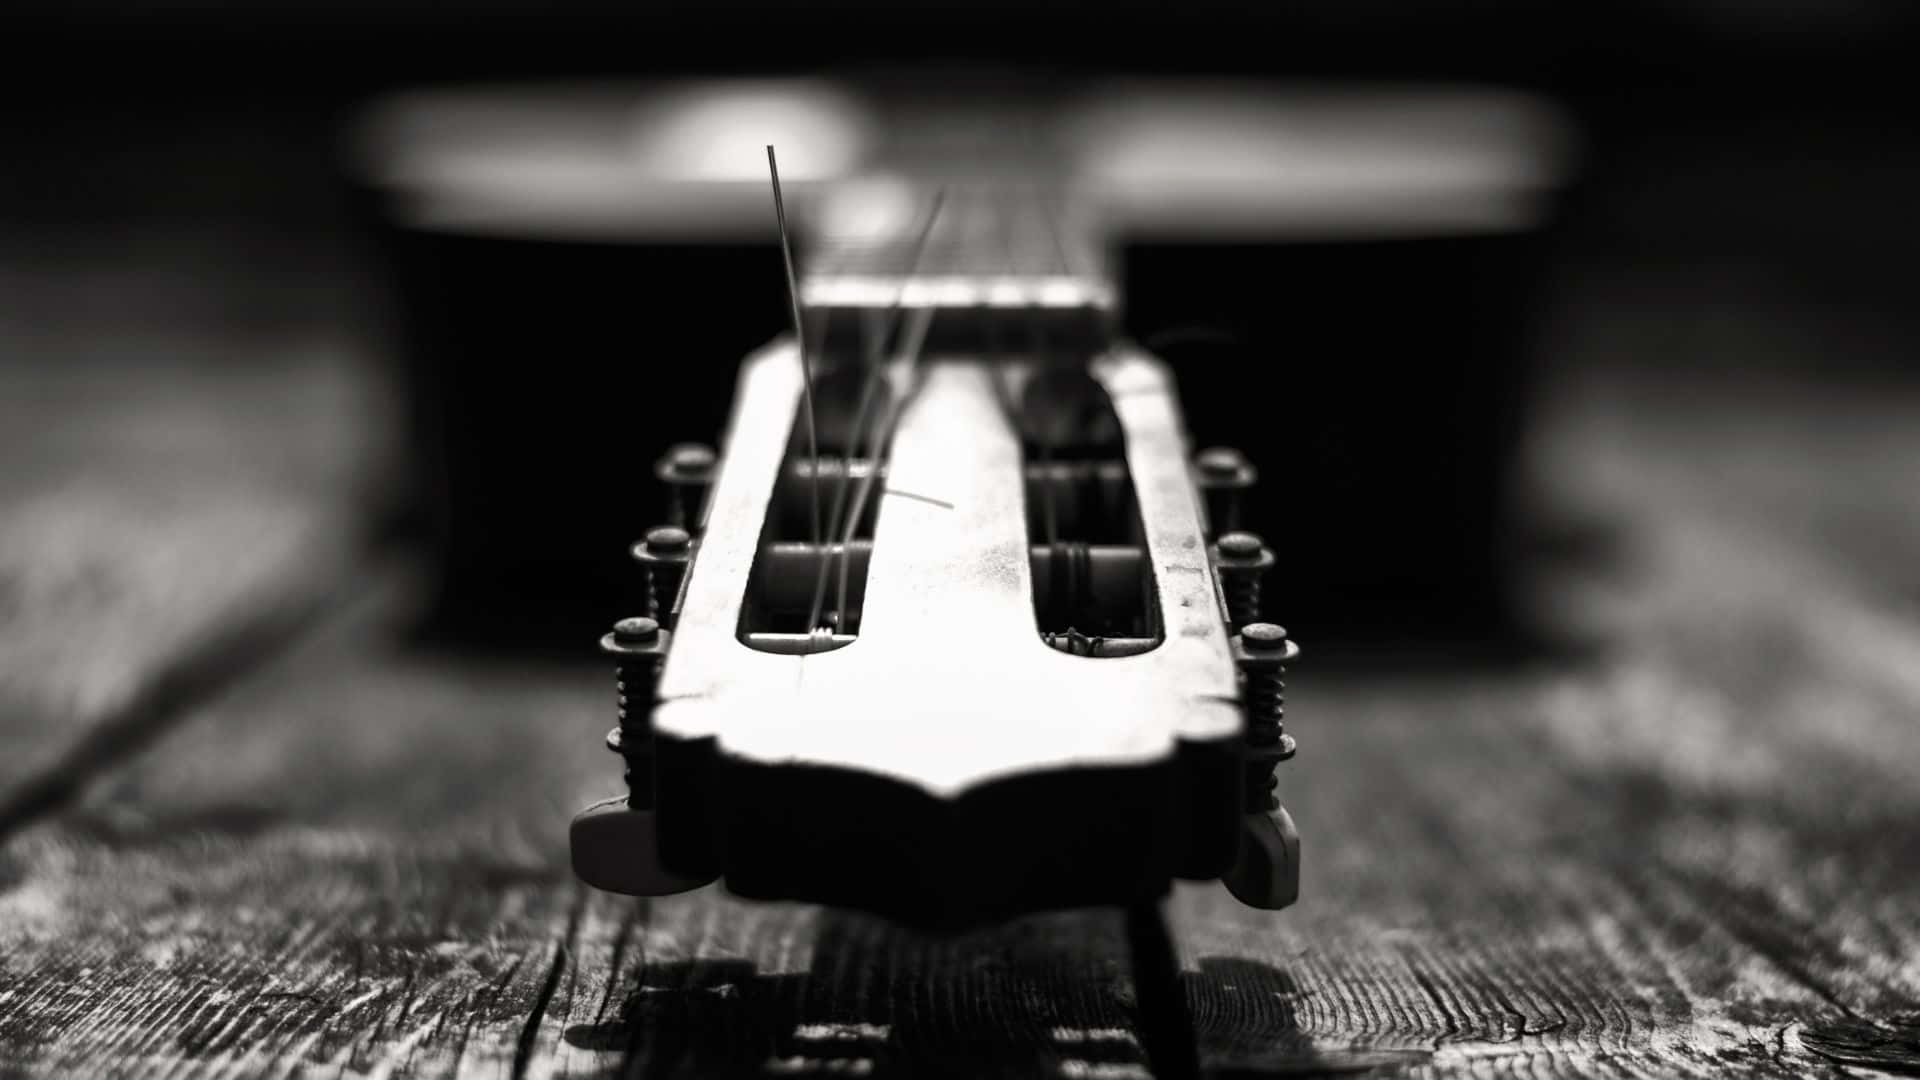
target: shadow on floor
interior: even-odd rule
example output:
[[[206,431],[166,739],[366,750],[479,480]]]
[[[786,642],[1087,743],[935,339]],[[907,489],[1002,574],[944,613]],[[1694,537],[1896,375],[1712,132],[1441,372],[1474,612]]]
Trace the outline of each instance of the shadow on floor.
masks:
[[[1135,1034],[1132,988],[1118,940],[1093,916],[1065,924],[1082,933],[1041,939],[994,930],[977,951],[932,938],[921,948],[883,928],[888,947],[878,949],[873,920],[831,912],[823,915],[808,972],[763,976],[749,960],[721,959],[641,966],[622,1001],[610,1002],[600,1021],[568,1027],[564,1038],[576,1048],[622,1054],[621,1076],[816,1074],[848,1076],[980,1077],[1052,1075],[1144,1080],[1151,1075]],[[1209,1076],[1259,1077],[1357,1073],[1421,1063],[1430,1055],[1423,1048],[1321,1048],[1299,1028],[1294,1009],[1300,990],[1285,970],[1243,958],[1207,957],[1182,977]]]

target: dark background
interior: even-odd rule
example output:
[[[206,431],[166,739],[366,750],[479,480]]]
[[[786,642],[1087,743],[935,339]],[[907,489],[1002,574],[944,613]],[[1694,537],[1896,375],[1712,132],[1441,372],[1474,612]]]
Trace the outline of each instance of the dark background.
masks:
[[[1280,914],[1247,910],[1210,883],[1181,883],[1168,906],[1207,1066],[1221,1076],[1293,1076],[1429,1065],[1437,1076],[1491,1072],[1809,1075],[1920,1070],[1920,727],[1920,396],[1911,269],[1920,165],[1907,98],[1913,23],[1906,3],[1726,3],[1088,7],[698,7],[18,4],[0,17],[0,1057],[30,1075],[128,1070],[421,1075],[741,1075],[778,1065],[889,1076],[1025,1076],[1140,1068],[1123,939],[1113,912],[1066,912],[935,942],[851,911],[741,902],[718,889],[641,902],[585,888],[566,865],[568,815],[619,790],[611,679],[590,644],[601,614],[576,609],[539,634],[572,659],[412,648],[393,629],[415,610],[425,485],[399,377],[409,307],[337,164],[337,125],[371,95],[403,83],[958,59],[1319,78],[1459,78],[1531,85],[1565,102],[1584,132],[1585,169],[1511,319],[1536,373],[1514,469],[1532,557],[1556,562],[1530,605],[1605,647],[1488,666],[1442,635],[1406,635],[1422,668],[1387,663],[1379,609],[1351,634],[1361,664],[1332,663],[1331,620],[1276,609],[1307,649],[1289,684],[1288,730],[1301,740],[1280,792],[1304,839],[1301,903]],[[1266,505],[1298,509],[1298,536],[1365,535],[1295,486]],[[1259,434],[1194,394],[1193,420],[1236,442]],[[643,349],[657,332],[635,317],[611,341]],[[1373,443],[1415,464],[1427,446],[1384,436]],[[1293,562],[1290,584],[1354,566]],[[493,299],[503,319],[526,289],[501,280]],[[702,369],[724,378],[738,356],[714,347]],[[548,437],[579,414],[524,416]],[[618,602],[551,576],[555,594]]]
[[[1112,72],[1304,82],[1458,82],[1534,89],[1567,108],[1581,140],[1580,168],[1549,228],[1514,239],[1128,253],[1129,329],[1139,338],[1194,325],[1221,332],[1162,349],[1179,371],[1196,440],[1240,444],[1274,476],[1253,517],[1288,561],[1289,619],[1341,638],[1504,637],[1514,632],[1520,571],[1534,556],[1604,543],[1604,523],[1555,521],[1519,457],[1537,401],[1582,364],[1709,370],[1734,394],[1756,368],[1786,369],[1813,379],[1902,377],[1916,338],[1903,266],[1919,232],[1905,204],[1920,167],[1902,92],[1915,16],[1901,3],[1745,5],[1698,1],[1612,5],[961,5],[374,5],[32,5],[12,9],[0,190],[14,318],[55,338],[157,320],[242,332],[292,327],[341,344],[392,396],[381,429],[400,434],[368,492],[372,533],[424,540],[445,572],[430,607],[441,630],[520,643],[573,641],[629,604],[618,543],[652,520],[650,498],[608,499],[606,459],[645,461],[670,439],[715,438],[738,354],[781,328],[779,281],[763,250],[656,253],[651,262],[614,247],[414,239],[380,229],[381,211],[340,169],[342,126],[386,90],[421,84],[755,72],[823,73],[1007,66],[1053,79]],[[1669,330],[1658,348],[1581,349],[1595,333],[1648,324]],[[640,375],[603,358],[644,354]],[[523,357],[539,357],[545,377],[521,378]],[[1278,376],[1252,361],[1288,356]]]

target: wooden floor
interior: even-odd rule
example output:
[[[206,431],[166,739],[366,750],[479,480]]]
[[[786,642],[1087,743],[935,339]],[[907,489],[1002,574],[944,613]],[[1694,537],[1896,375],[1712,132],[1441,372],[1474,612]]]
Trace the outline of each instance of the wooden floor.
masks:
[[[610,722],[610,676],[597,668],[425,653],[398,640],[412,591],[405,562],[358,558],[357,522],[379,487],[381,397],[356,361],[291,335],[248,343],[246,364],[135,329],[91,356],[0,366],[0,1046],[0,1072],[190,1076],[749,1075],[1144,1077],[1117,914],[1044,916],[960,939],[927,939],[842,911],[737,902],[716,889],[650,903],[591,892],[567,872],[564,828],[572,810],[618,783],[598,738]],[[1542,577],[1541,609],[1588,649],[1567,658],[1496,664],[1436,648],[1417,662],[1314,664],[1313,643],[1289,695],[1302,749],[1281,790],[1306,839],[1303,901],[1279,915],[1244,910],[1214,884],[1181,887],[1170,907],[1207,1068],[1218,1075],[1289,1076],[1385,1069],[1428,1075],[1920,1071],[1920,391],[1834,385],[1818,395],[1748,377],[1732,398],[1709,382],[1596,375],[1562,385],[1536,448],[1535,470],[1572,520],[1606,523],[1575,564]],[[0,348],[58,354],[56,340],[13,325]]]

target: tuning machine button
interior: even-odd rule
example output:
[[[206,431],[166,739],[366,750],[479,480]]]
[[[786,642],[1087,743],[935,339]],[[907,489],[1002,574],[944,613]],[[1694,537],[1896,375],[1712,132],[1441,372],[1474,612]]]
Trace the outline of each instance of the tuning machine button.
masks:
[[[1221,879],[1232,896],[1251,907],[1263,910],[1280,910],[1296,902],[1299,892],[1300,839],[1294,823],[1285,809],[1277,806],[1273,810],[1242,815],[1235,863]]]
[[[656,812],[651,808],[632,808],[624,795],[593,804],[574,817],[569,830],[571,862],[575,875],[591,886],[612,892],[643,896],[669,895],[700,887],[712,880],[711,876],[685,876],[668,869],[659,858]]]

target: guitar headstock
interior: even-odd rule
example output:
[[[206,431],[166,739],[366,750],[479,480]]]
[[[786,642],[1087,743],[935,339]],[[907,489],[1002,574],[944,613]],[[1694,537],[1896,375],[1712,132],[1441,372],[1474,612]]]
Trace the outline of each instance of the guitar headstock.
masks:
[[[929,199],[913,227],[824,241],[798,288],[805,344],[785,336],[744,360],[719,465],[683,450],[663,465],[686,529],[657,531],[635,548],[652,580],[653,610],[604,639],[622,668],[622,723],[609,740],[628,759],[630,795],[591,806],[573,823],[574,868],[590,885],[637,894],[670,893],[722,877],[736,894],[839,903],[942,929],[1048,908],[1138,901],[1163,894],[1172,878],[1223,878],[1244,902],[1281,908],[1296,896],[1298,837],[1271,794],[1273,765],[1293,752],[1282,726],[1281,674],[1298,649],[1260,614],[1260,577],[1275,560],[1257,538],[1231,530],[1254,469],[1229,451],[1191,453],[1170,372],[1154,357],[1112,335],[1114,291],[1087,236],[1045,192]]]

